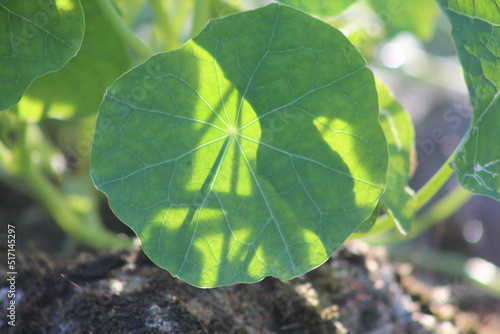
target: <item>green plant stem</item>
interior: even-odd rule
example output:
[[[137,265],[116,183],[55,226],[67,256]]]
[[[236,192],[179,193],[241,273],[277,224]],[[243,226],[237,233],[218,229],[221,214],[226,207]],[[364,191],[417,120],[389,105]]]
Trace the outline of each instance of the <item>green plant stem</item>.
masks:
[[[176,31],[177,37],[180,43],[181,39],[180,32],[186,21],[190,11],[192,9],[193,1],[181,0],[177,0],[175,1],[176,5],[176,14],[174,18],[172,20],[172,26],[174,27],[174,31]]]
[[[421,209],[442,187],[453,173],[453,169],[451,168],[450,163],[454,157],[453,153],[443,165],[423,187],[416,193],[416,210]]]
[[[55,189],[39,171],[29,168],[23,174],[23,178],[32,188],[41,202],[54,218],[61,229],[74,238],[92,247],[109,247],[126,248],[130,246],[131,242],[126,238],[122,238],[106,230],[97,224],[85,224],[83,220],[72,211],[64,197]]]
[[[127,1],[125,7],[126,8],[117,6],[120,10],[121,19],[128,25],[126,26],[132,26],[134,22],[138,20],[138,15],[140,15],[141,9],[143,5],[142,1]]]
[[[131,241],[126,238],[120,237],[106,230],[99,221],[88,223],[74,212],[66,199],[31,162],[31,153],[27,143],[27,125],[24,121],[18,128],[19,141],[16,152],[16,156],[19,168],[17,172],[32,189],[37,197],[54,218],[61,229],[74,238],[90,246],[97,247],[109,247],[126,248],[131,245]]]
[[[96,0],[97,3],[106,17],[125,43],[132,48],[133,51],[143,60],[148,58],[155,53],[137,37],[130,28],[125,22],[119,14],[113,4],[108,0]]]
[[[453,173],[453,169],[451,168],[450,163],[453,159],[454,155],[453,153],[444,164],[422,188],[415,194],[416,206],[416,211],[420,210],[442,187]],[[393,221],[386,213],[378,218],[372,229],[370,231],[366,236],[370,236],[373,234],[393,228]],[[360,234],[358,235],[354,235],[349,239],[355,239],[364,238],[365,235]]]
[[[464,203],[468,201],[473,194],[458,184],[454,189],[436,203],[425,213],[414,221],[412,225],[411,237],[416,237],[435,225],[445,220],[458,210]],[[390,228],[373,233],[357,236],[372,245],[389,245],[407,241],[409,239],[404,236],[389,222]]]
[[[193,21],[191,33],[191,37],[193,37],[199,33],[206,25],[208,21],[211,17],[211,0],[195,0],[194,2],[193,17]]]
[[[413,225],[414,229],[412,232],[412,236],[416,236],[422,233],[437,223],[443,221],[449,217],[454,213],[471,198],[473,194],[458,184],[454,189],[436,203],[426,212],[420,217],[416,219]]]
[[[164,46],[168,51],[177,47],[177,35],[174,31],[170,22],[168,14],[160,0],[150,0],[150,5],[154,12],[155,22],[157,22],[156,30]]]

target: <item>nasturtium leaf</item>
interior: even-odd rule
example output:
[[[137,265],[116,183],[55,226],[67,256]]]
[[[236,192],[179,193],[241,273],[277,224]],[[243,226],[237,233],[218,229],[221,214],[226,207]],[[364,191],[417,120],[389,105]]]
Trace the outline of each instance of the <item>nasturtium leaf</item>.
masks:
[[[412,122],[410,116],[406,111],[399,103],[395,101],[387,86],[377,79],[377,87],[380,112],[379,119],[385,134],[388,147],[389,159],[386,191],[381,198],[382,208],[390,217],[403,235],[410,235],[411,224],[415,216],[416,208],[415,194],[408,184],[411,169],[411,152],[414,147],[414,131]]]
[[[295,0],[277,0],[277,1],[287,5],[289,5],[313,15],[326,16],[333,16],[337,15],[343,11],[357,1],[355,0]]]
[[[84,21],[83,12],[79,0],[48,0],[34,1],[0,0],[0,82],[2,89],[0,89],[0,111],[10,108],[17,103],[26,89],[35,78],[44,74],[58,70],[71,58],[78,52],[82,42],[84,31]]]
[[[115,79],[130,68],[130,61],[125,46],[97,5],[95,0],[82,0],[82,5],[85,12],[85,35],[79,53],[69,61],[63,68],[56,72],[50,73],[36,79],[28,89],[18,105],[18,112],[23,118],[36,121],[43,117],[49,117],[62,119],[66,118],[87,116],[96,113],[106,89]]]
[[[211,287],[243,282],[256,282],[267,276],[289,279],[301,275],[323,263],[374,210],[384,190],[387,168],[387,146],[378,118],[377,95],[373,77],[360,54],[338,30],[293,8],[275,3],[266,7],[211,21],[201,33],[178,50],[156,55],[118,79],[108,90],[99,111],[91,158],[91,174],[96,186],[108,196],[111,207],[117,216],[134,230],[141,240],[144,251],[156,264],[185,281],[196,286]]]
[[[452,34],[460,61],[463,67],[465,79],[468,89],[473,111],[470,128],[460,145],[452,164],[458,175],[460,183],[467,189],[477,194],[485,195],[500,201],[500,147],[498,143],[500,137],[500,9],[498,1],[492,0],[477,1],[472,3],[458,0],[452,1],[439,0],[439,2],[450,21],[452,28]]]
[[[421,0],[417,1],[411,0],[367,0],[379,18],[386,31],[389,36],[393,36],[403,31],[407,31],[413,33],[421,39],[427,39],[431,37],[434,32],[435,26],[435,19],[438,12],[438,8],[434,0]]]

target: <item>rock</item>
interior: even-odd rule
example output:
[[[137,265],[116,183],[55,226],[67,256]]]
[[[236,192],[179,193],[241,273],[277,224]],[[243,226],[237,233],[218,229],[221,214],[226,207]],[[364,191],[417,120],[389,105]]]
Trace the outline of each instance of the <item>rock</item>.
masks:
[[[15,333],[198,333],[369,333],[373,334],[400,333],[432,333],[434,328],[454,326],[448,320],[443,324],[431,315],[423,315],[421,309],[405,292],[399,283],[394,267],[381,252],[364,250],[352,245],[340,249],[324,264],[308,274],[290,281],[267,278],[256,284],[242,284],[212,289],[201,289],[190,286],[157,267],[138,249],[122,252],[81,253],[73,258],[19,253],[17,284],[18,300],[16,327],[9,327],[2,317],[0,324],[1,331]],[[5,309],[7,298],[4,294],[0,298],[1,308]]]

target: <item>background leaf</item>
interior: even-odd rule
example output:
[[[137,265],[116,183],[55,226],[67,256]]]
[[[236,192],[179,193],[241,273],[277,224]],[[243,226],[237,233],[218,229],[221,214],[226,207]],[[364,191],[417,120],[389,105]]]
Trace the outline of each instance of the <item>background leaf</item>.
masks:
[[[120,75],[130,68],[130,61],[125,46],[97,5],[94,0],[81,0],[85,13],[85,34],[81,48],[78,54],[72,59],[59,71],[45,75],[35,80],[26,92],[18,106],[18,111],[23,118],[36,121],[43,117],[62,118],[80,117],[95,114],[103,98],[106,88]]]
[[[77,53],[81,45],[84,32],[84,22],[83,11],[78,0],[59,0],[33,1],[0,0],[0,81],[2,85],[0,92],[0,111],[9,108],[18,102],[22,95],[33,79],[46,73],[55,71],[62,67],[67,61]]]
[[[500,201],[500,146],[498,142],[500,134],[500,96],[499,92],[500,82],[500,7],[498,1],[490,0],[471,2],[465,1],[449,1],[439,0],[440,4],[447,15],[452,26],[452,34],[464,72],[465,80],[468,87],[473,113],[469,130],[461,143],[456,155],[453,166],[458,175],[460,183],[467,189],[477,194],[486,195]]]
[[[99,112],[91,159],[91,172],[95,185],[106,194],[116,215],[133,229],[141,239],[144,251],[156,264],[191,284],[206,287],[258,281],[267,275],[287,279],[301,275],[322,263],[373,212],[384,189],[387,167],[387,149],[384,135],[379,125],[376,90],[373,77],[360,54],[338,30],[291,7],[273,4],[263,8],[211,21],[198,37],[190,41],[179,50],[156,55],[119,79],[109,88]]]
[[[403,31],[407,31],[413,33],[421,39],[427,39],[431,37],[434,31],[435,19],[438,9],[434,0],[422,0],[418,1],[408,0],[400,0],[396,1],[390,0],[367,0],[379,18],[385,29],[389,37],[391,37]]]
[[[346,9],[351,5],[357,1],[355,0],[338,0],[334,1],[328,0],[277,0],[277,1],[304,11],[313,15],[328,16],[334,16],[340,13]]]
[[[395,101],[387,86],[384,85],[381,81],[377,80],[377,87],[380,112],[379,119],[385,134],[387,142],[389,155],[389,160],[386,191],[380,200],[383,204],[382,208],[391,218],[402,234],[409,235],[416,210],[415,192],[408,185],[411,169],[411,152],[414,148],[414,131],[412,122],[410,116],[406,111],[399,103]]]

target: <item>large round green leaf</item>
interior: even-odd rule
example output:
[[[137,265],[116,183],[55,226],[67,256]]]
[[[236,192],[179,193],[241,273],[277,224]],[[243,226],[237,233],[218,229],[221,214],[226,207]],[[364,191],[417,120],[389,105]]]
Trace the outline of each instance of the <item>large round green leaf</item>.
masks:
[[[33,79],[46,73],[55,71],[62,67],[67,61],[77,53],[82,42],[84,31],[84,21],[83,12],[79,0],[64,0],[58,1],[52,0],[30,1],[8,0],[0,0],[0,81],[2,89],[0,89],[0,111],[9,108],[18,102],[22,95]]]
[[[116,215],[136,232],[147,255],[158,265],[191,284],[206,287],[220,286],[240,282],[255,282],[267,276],[289,279],[303,274],[324,262],[375,208],[384,189],[387,169],[387,146],[378,119],[377,95],[374,80],[362,57],[338,30],[293,8],[276,3],[263,8],[211,21],[201,33],[178,50],[154,56],[116,81],[108,90],[99,112],[91,159],[91,174],[96,186],[106,194]]]

